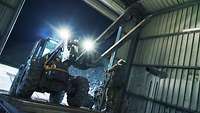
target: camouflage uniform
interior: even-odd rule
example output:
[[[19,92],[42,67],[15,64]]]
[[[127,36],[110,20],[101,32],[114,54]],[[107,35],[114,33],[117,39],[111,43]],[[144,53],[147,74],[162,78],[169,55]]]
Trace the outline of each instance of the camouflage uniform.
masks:
[[[94,109],[97,111],[101,111],[101,107],[103,106],[101,106],[102,102],[101,104],[102,100],[103,92],[103,88],[105,87],[101,86],[97,88],[94,93],[94,106],[95,104]]]

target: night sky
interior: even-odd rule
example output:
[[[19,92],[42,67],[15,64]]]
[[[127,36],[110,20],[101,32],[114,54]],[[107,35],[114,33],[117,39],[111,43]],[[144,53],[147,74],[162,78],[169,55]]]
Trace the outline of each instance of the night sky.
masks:
[[[27,0],[15,26],[13,30],[6,46],[1,57],[1,62],[6,63],[8,64],[16,67],[25,62],[28,59],[26,59],[30,52],[35,42],[42,38],[44,38],[51,35],[53,31],[50,27],[50,25],[57,26],[61,25],[65,25],[70,26],[74,34],[78,37],[89,35],[97,37],[98,36],[112,23],[112,21],[105,17],[95,10],[89,6],[81,0]]]

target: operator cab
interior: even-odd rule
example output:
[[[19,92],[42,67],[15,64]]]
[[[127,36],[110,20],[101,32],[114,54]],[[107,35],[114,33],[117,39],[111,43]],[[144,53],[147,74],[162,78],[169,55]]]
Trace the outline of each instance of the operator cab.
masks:
[[[40,58],[49,53],[53,52],[54,49],[55,51],[56,46],[57,48],[59,44],[58,41],[56,41],[52,39],[41,39],[37,42],[36,43],[30,55],[30,59],[31,58],[37,59]]]
[[[56,41],[52,39],[46,39],[46,43],[44,47],[44,50],[42,56],[43,56],[49,53],[54,52],[52,51],[56,49],[55,48],[59,46],[59,45],[58,41]]]
[[[35,45],[29,57],[30,60],[35,59],[41,58],[42,57],[53,52],[55,52],[53,51],[63,43],[60,43],[60,41],[48,38],[49,39],[40,39]],[[62,45],[62,49],[63,49],[61,53],[62,59],[62,61],[64,61],[69,58],[69,56],[71,49],[70,50],[69,45],[74,41],[71,41],[67,43],[64,43],[63,47]],[[78,52],[78,45],[75,45],[74,43],[73,47],[75,50],[77,54]]]

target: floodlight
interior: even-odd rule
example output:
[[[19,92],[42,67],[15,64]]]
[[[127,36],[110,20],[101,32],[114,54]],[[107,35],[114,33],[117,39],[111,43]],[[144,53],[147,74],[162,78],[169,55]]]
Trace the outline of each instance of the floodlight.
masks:
[[[94,41],[90,40],[92,39],[87,39],[85,40],[84,40],[82,45],[85,50],[88,51],[93,51],[95,49],[95,45]]]
[[[64,40],[68,40],[72,35],[71,31],[66,27],[67,28],[62,28],[58,30],[58,33],[61,39],[62,38]]]

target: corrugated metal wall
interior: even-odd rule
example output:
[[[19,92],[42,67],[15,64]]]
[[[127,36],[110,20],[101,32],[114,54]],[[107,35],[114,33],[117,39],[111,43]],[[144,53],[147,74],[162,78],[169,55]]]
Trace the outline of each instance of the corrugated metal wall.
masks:
[[[2,49],[4,46],[5,42],[6,42],[11,30],[12,30],[14,24],[16,20],[16,18],[17,18],[22,6],[23,5],[25,0],[0,0],[0,54],[1,54]]]
[[[141,31],[135,57],[133,63],[128,86],[127,90],[129,95],[128,100],[126,104],[127,108],[124,112],[131,113],[196,113],[200,113],[200,45],[200,3],[196,1],[196,4],[186,6],[186,7],[175,9],[173,11],[162,13],[158,15],[153,17],[147,25]],[[163,7],[168,4],[166,3],[174,2],[178,3],[177,0],[156,0],[152,0],[152,2],[144,6],[150,10],[156,10]],[[163,78],[155,76],[150,73],[145,69],[147,67],[152,67],[167,74],[167,78]],[[150,6],[154,3],[159,5],[158,6],[154,5],[156,7]],[[179,0],[179,3],[183,3],[183,0]]]
[[[180,5],[191,1],[199,1],[197,0],[142,0],[141,2],[147,11],[148,10],[150,12],[152,12],[163,9],[169,7],[176,5]]]

